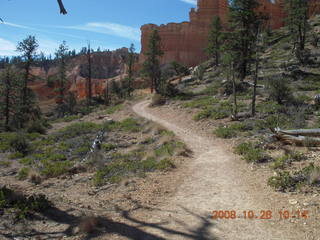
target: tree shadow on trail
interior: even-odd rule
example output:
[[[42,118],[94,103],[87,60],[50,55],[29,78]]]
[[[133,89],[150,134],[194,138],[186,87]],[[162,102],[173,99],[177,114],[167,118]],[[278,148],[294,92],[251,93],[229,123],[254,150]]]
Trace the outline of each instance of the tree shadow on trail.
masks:
[[[178,225],[180,230],[170,228],[164,225],[170,224],[167,221],[154,223],[140,220],[132,216],[133,211],[144,209],[144,207],[138,204],[134,209],[129,211],[118,208],[118,211],[122,217],[124,222],[113,221],[105,217],[98,217],[94,218],[94,224],[92,231],[84,235],[83,240],[90,240],[99,237],[107,237],[113,234],[132,240],[159,240],[174,239],[179,236],[185,239],[198,240],[216,240],[217,238],[212,236],[209,231],[213,226],[214,224],[210,218],[208,217],[198,215],[185,208],[181,207],[182,210],[198,219],[200,223],[198,227],[193,229],[187,223],[172,219]],[[64,231],[56,232],[42,232],[32,231],[31,233],[22,235],[16,234],[5,235],[0,233],[0,238],[1,235],[10,239],[17,237],[28,237],[32,239],[59,239],[63,236],[74,236],[74,230],[83,223],[84,219],[69,213],[71,210],[63,211],[54,207],[42,213],[45,218],[59,224],[64,224],[68,226]],[[144,229],[155,230],[169,236],[165,238],[158,236],[154,233],[150,233]]]

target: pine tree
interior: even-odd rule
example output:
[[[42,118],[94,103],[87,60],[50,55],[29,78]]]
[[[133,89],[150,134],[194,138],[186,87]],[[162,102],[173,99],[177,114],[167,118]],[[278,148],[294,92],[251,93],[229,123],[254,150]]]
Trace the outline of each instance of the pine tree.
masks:
[[[258,80],[259,74],[258,76],[260,65],[260,55],[264,47],[264,44],[261,32],[262,25],[258,27],[256,33],[256,39],[254,49],[255,47],[255,60],[254,58],[255,66],[255,73],[253,78],[254,80],[253,86],[253,90],[251,106],[251,115],[254,117],[256,113],[256,104],[257,86]]]
[[[291,36],[294,44],[293,48],[299,61],[303,63],[303,59],[302,55],[305,48],[307,33],[308,27],[309,29],[308,18],[308,11],[309,7],[308,0],[285,0],[287,11],[288,12],[287,23],[291,32]]]
[[[235,36],[238,33],[232,32],[228,32],[224,34],[224,43],[222,47],[222,49],[224,53],[222,60],[222,62],[226,68],[227,76],[227,81],[232,83],[233,95],[233,118],[237,120],[238,108],[237,102],[236,75],[236,68],[238,61],[238,44],[239,44]]]
[[[24,70],[25,68],[24,80],[22,98],[22,103],[23,107],[27,109],[28,108],[27,103],[28,99],[28,83],[30,80],[30,70],[33,63],[36,57],[36,53],[37,49],[39,46],[37,41],[34,36],[29,36],[21,42],[18,43],[17,50],[18,51],[22,53],[22,58],[24,62]]]
[[[157,30],[155,30],[157,29],[153,30],[149,37],[148,49],[147,50],[144,54],[145,54],[147,58],[143,65],[143,70],[149,78],[150,80],[150,88],[152,94],[155,89],[155,93],[160,94],[161,92],[161,73],[159,57],[163,55],[163,53],[161,49],[161,39]]]
[[[127,86],[127,93],[129,97],[130,97],[133,90],[132,85],[134,70],[133,68],[136,60],[135,53],[135,48],[133,43],[130,45],[128,58],[127,63],[128,69]]]
[[[57,51],[55,53],[57,61],[58,59],[59,65],[59,70],[58,85],[59,99],[58,103],[61,104],[65,103],[64,102],[65,84],[67,80],[66,73],[66,61],[69,48],[68,47],[65,41],[63,41],[63,43],[59,45],[59,47]]]
[[[11,117],[16,111],[17,110],[16,106],[18,105],[19,101],[20,87],[17,73],[13,66],[7,65],[4,70],[0,75],[0,102],[1,112],[4,118],[5,125],[5,129],[8,130]]]
[[[248,64],[251,58],[252,52],[252,46],[255,41],[255,31],[257,24],[259,21],[259,17],[256,13],[255,9],[260,5],[256,0],[233,0],[230,6],[229,26],[231,31],[234,32],[232,36],[236,42],[237,46],[237,50],[236,52],[238,60],[238,64],[235,67],[239,75],[240,81],[243,81],[247,74],[247,70]]]
[[[213,57],[215,60],[215,66],[217,66],[219,65],[219,61],[221,46],[222,31],[222,27],[220,17],[216,16],[214,16],[211,24],[209,34],[207,51],[210,57]]]

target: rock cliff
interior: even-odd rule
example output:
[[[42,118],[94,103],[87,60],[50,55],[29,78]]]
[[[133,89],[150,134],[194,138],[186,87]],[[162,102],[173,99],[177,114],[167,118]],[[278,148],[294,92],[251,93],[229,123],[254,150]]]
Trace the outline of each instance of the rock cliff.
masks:
[[[141,28],[141,52],[139,62],[143,63],[145,59],[144,53],[148,45],[148,38],[153,29],[158,29],[162,42],[162,49],[164,54],[161,58],[161,63],[164,64],[169,63],[174,60],[179,62],[187,66],[194,66],[207,59],[207,56],[204,50],[207,44],[208,33],[210,24],[214,15],[221,18],[223,24],[225,25],[227,21],[228,11],[228,0],[198,0],[196,9],[192,8],[189,14],[189,21],[180,23],[171,23],[164,25],[145,24]],[[257,11],[266,15],[269,17],[268,23],[272,29],[277,29],[284,26],[286,13],[285,14],[284,0],[259,0],[260,5]],[[310,8],[309,15],[320,13],[320,0],[310,0]]]
[[[108,81],[117,80],[124,76],[126,69],[125,59],[126,59],[128,52],[128,48],[124,48],[113,51],[97,52],[92,54],[92,88],[93,96],[99,95],[103,95],[107,80]],[[66,85],[67,87],[66,92],[73,92],[79,100],[86,98],[87,94],[86,90],[87,70],[87,57],[84,55],[80,55],[73,58],[68,62],[67,71],[67,81]],[[49,67],[47,73],[42,67],[36,67],[32,68],[31,76],[32,74],[36,80],[29,85],[37,95],[40,101],[42,101],[54,98],[58,94],[55,90],[56,86],[55,79],[57,80],[58,68],[55,64]],[[48,86],[48,78],[53,82],[51,86]]]

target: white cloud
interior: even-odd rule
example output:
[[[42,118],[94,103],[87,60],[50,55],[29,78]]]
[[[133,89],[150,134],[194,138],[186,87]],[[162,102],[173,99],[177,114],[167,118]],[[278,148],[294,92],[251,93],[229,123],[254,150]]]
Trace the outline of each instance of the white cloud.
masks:
[[[189,4],[196,5],[197,4],[197,0],[179,0],[181,1]]]
[[[37,30],[37,29],[23,25],[13,23],[9,22],[4,22],[1,24],[5,25],[17,28],[31,30]]]
[[[0,38],[0,55],[2,56],[6,56],[17,55],[16,49],[16,45],[12,42],[2,38]]]
[[[62,27],[63,28],[79,30],[94,32],[104,34],[116,36],[133,40],[138,41],[140,40],[140,29],[129,26],[114,23],[104,22],[91,22],[83,25],[70,26]]]

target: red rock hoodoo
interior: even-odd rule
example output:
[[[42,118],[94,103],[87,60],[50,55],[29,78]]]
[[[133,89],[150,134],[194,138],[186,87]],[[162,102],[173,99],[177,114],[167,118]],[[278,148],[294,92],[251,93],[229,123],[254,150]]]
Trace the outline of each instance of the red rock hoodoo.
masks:
[[[169,63],[174,60],[187,66],[194,66],[207,59],[208,57],[204,50],[207,44],[208,33],[210,24],[214,15],[221,18],[223,24],[226,24],[228,12],[228,0],[198,0],[196,9],[192,8],[189,14],[190,20],[189,22],[173,23],[158,26],[153,24],[146,24],[141,27],[142,36],[141,37],[141,52],[139,62],[143,63],[145,59],[144,53],[147,47],[149,35],[153,29],[158,29],[161,39],[161,44],[164,54],[161,58],[161,64]],[[260,5],[257,11],[266,14],[269,18],[269,24],[272,29],[276,29],[284,26],[284,20],[286,15],[284,5],[284,0],[259,0]],[[310,0],[310,15],[317,13],[320,13],[320,0]]]
[[[141,47],[140,64],[145,60],[145,56],[143,54],[146,50],[148,43],[149,34],[155,29],[158,29],[161,39],[161,43],[164,54],[161,59],[161,63],[168,63],[174,60],[188,66],[193,66],[206,59],[207,57],[204,50],[206,44],[209,27],[213,16],[219,16],[225,24],[228,10],[228,0],[198,0],[198,4],[197,9],[192,8],[189,14],[190,18],[190,22],[175,23],[171,23],[159,26],[152,24],[143,25],[141,28],[142,35],[141,42]]]

